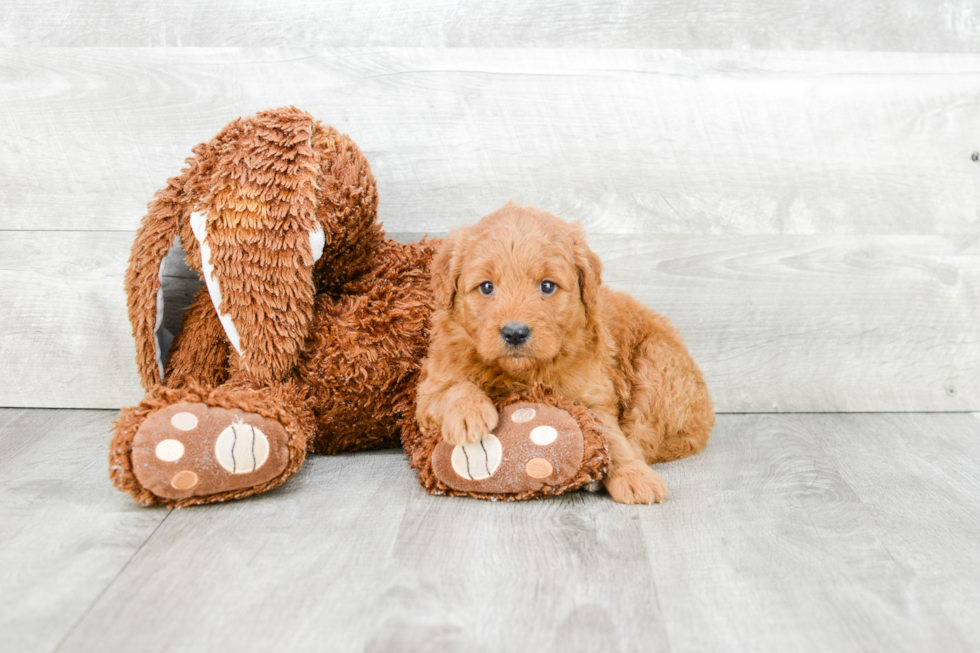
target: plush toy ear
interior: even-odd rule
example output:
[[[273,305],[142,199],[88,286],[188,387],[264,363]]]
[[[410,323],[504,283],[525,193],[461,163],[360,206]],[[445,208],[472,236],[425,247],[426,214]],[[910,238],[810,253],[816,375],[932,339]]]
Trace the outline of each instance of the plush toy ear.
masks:
[[[191,229],[200,249],[201,270],[220,320],[250,379],[259,382],[282,379],[296,362],[307,335],[313,309],[315,290],[311,269],[324,250],[325,235],[316,215],[318,159],[312,144],[316,123],[310,115],[293,108],[264,112],[239,123],[234,137],[219,146],[205,210],[190,215]]]
[[[573,255],[578,274],[578,280],[582,301],[590,319],[597,314],[599,292],[602,282],[601,276],[602,270],[602,264],[600,259],[588,246],[585,240],[584,231],[580,223],[573,223],[572,243]]]
[[[453,306],[457,289],[458,278],[460,273],[461,261],[459,253],[461,236],[458,231],[453,231],[443,241],[433,258],[430,269],[431,273],[431,285],[434,303],[436,310],[450,310]]]
[[[139,227],[132,248],[125,277],[128,311],[137,350],[137,365],[143,387],[148,390],[154,385],[162,382],[164,371],[164,360],[169,343],[162,337],[163,299],[162,279],[163,261],[173,244],[178,233],[181,218],[186,214],[184,187],[194,170],[193,164],[180,175],[168,180],[168,185],[157,193]]]

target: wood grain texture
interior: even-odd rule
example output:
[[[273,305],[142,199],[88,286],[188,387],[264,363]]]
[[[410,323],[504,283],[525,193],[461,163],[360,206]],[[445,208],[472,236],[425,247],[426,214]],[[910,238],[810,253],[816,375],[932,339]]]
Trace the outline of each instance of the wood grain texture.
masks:
[[[667,466],[663,472],[674,493],[661,512],[641,511],[640,518],[651,564],[662,595],[671,597],[661,602],[668,640],[685,643],[680,650],[970,651],[976,648],[980,632],[973,617],[980,606],[975,540],[980,529],[980,504],[977,500],[976,462],[980,449],[980,423],[970,415],[869,415],[723,416],[705,455]]]
[[[178,171],[193,145],[210,138],[233,117],[291,103],[350,134],[366,153],[379,181],[381,219],[391,231],[444,231],[484,215],[512,198],[582,221],[592,234],[980,234],[980,165],[970,159],[980,146],[980,55],[565,49],[438,49],[410,48],[335,50],[193,48],[15,48],[0,54],[0,229],[134,230],[150,196]]]
[[[304,468],[283,487],[249,500],[174,512],[128,565],[131,572],[120,577],[92,608],[86,620],[74,630],[59,651],[86,651],[95,640],[107,651],[138,650],[148,652],[182,650],[344,651],[365,643],[372,633],[371,617],[380,602],[400,602],[420,586],[438,592],[424,576],[408,589],[401,590],[391,560],[409,498],[421,492],[400,450],[334,457],[310,457]]]
[[[133,234],[118,232],[5,232],[0,239],[0,319],[6,326],[0,332],[0,366],[5,371],[0,386],[0,406],[107,408],[134,405],[142,395],[135,363],[135,348],[127,315],[123,278]]]
[[[922,639],[915,641],[921,651],[944,639],[951,642],[948,650],[974,650],[980,641],[980,624],[975,618],[980,601],[980,518],[975,501],[980,492],[978,419],[977,415],[958,414],[938,416],[904,415],[861,415],[852,420],[824,415],[807,422],[807,428],[848,481],[860,501],[868,506],[872,524],[889,556],[901,562],[908,582],[894,593],[893,600],[908,609],[922,607],[937,617],[937,625],[945,624],[948,630],[931,642]],[[955,569],[943,559],[949,554],[957,560]]]
[[[980,321],[980,241],[977,237],[679,236],[593,236],[589,243],[604,261],[606,284],[632,293],[680,326],[693,355],[704,371],[718,412],[927,411],[980,409],[980,345],[976,326]],[[121,232],[7,232],[0,242],[0,309],[6,328],[0,332],[0,364],[7,373],[0,380],[0,401],[8,406],[113,407],[136,404],[142,395],[135,370],[133,342],[126,317],[122,278],[132,235]],[[189,271],[172,266],[165,277],[167,300],[189,297],[199,284]]]
[[[114,411],[0,410],[0,536],[0,651],[53,651],[122,570],[168,514],[166,510],[147,511],[113,489],[107,473],[108,432]]]
[[[101,485],[93,507],[89,475],[51,467],[50,456],[79,461],[105,452],[94,439],[111,416],[97,412],[0,411],[6,432],[22,443],[44,437],[52,415],[67,415],[74,439],[54,428],[41,448],[18,445],[2,471],[33,480],[46,473],[74,490],[71,505],[99,524],[137,513],[159,528],[130,533],[141,545],[134,555],[117,532],[96,532],[95,541],[115,541],[128,564],[96,592],[86,575],[61,574],[58,597],[74,603],[70,629],[34,616],[54,614],[55,604],[21,602],[1,636],[23,651],[62,651],[169,651],[173,650],[298,651],[569,651],[970,651],[980,647],[975,615],[980,608],[980,503],[976,470],[980,452],[980,418],[967,414],[841,415],[721,415],[709,447],[692,458],[658,466],[672,491],[665,504],[647,507],[615,505],[606,494],[573,493],[556,499],[510,504],[425,495],[399,451],[310,458],[302,471],[278,490],[240,502],[171,512],[139,507]],[[20,493],[4,505],[5,533],[58,531],[62,535],[46,544],[49,567],[65,568],[74,558],[79,535],[60,523],[68,496],[34,480],[31,497]],[[38,552],[2,540],[3,590],[18,568],[23,595],[44,589],[37,573],[24,573]],[[15,605],[6,591],[2,605]]]
[[[588,241],[604,260],[604,282],[631,293],[675,321],[704,372],[719,412],[794,412],[966,410],[980,399],[980,240],[976,237],[829,237],[825,236],[689,237],[663,235],[643,238],[591,237]]]
[[[667,0],[545,0],[528,4],[501,0],[417,0],[409,3],[369,0],[356,2],[247,0],[200,3],[187,0],[165,3],[119,0],[45,0],[33,3],[5,3],[0,9],[0,46],[237,46],[242,47],[287,45],[324,47],[405,46],[442,47],[575,47],[626,48],[952,51],[977,53],[980,42],[980,14],[975,0],[898,0],[885,5],[869,0],[805,0],[788,4],[773,0],[689,0],[681,4]]]

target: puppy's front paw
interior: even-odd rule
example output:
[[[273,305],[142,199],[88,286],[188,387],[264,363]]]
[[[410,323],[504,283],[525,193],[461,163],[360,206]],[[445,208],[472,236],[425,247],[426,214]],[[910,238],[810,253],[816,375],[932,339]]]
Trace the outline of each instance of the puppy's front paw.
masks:
[[[616,502],[626,504],[645,504],[662,503],[668,492],[664,479],[657,473],[644,464],[638,463],[614,467],[604,481],[605,486],[610,495]]]
[[[456,445],[480,441],[496,427],[498,420],[498,411],[486,396],[462,399],[451,406],[443,417],[442,431],[443,439],[451,445]]]

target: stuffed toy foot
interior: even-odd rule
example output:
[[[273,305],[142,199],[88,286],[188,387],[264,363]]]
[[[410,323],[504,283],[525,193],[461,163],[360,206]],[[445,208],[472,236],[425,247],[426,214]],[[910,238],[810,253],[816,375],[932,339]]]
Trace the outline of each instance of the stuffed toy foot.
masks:
[[[406,429],[403,441],[411,466],[418,471],[420,483],[430,493],[498,500],[522,500],[558,494],[577,489],[600,480],[607,472],[609,459],[599,423],[595,416],[583,406],[560,398],[548,389],[536,388],[494,401],[500,413],[497,427],[479,442],[453,446],[444,441],[440,433],[422,433],[415,424]]]
[[[305,456],[308,437],[312,430],[312,418],[303,419],[302,410],[290,410],[291,393],[286,388],[265,388],[258,390],[244,388],[222,387],[209,393],[199,388],[178,390],[159,388],[149,394],[138,407],[122,411],[115,430],[110,456],[111,477],[118,488],[131,494],[142,503],[175,506],[202,504],[249,496],[278,486],[299,469]]]

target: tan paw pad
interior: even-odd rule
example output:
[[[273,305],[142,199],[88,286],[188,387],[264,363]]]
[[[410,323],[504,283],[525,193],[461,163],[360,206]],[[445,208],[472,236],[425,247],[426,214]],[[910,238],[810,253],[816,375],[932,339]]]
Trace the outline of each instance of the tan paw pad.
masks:
[[[172,426],[182,431],[190,431],[196,428],[198,424],[198,419],[193,413],[187,412],[179,412],[173,415],[172,414],[170,421]]]
[[[516,410],[510,415],[510,419],[514,422],[519,423],[525,423],[535,418],[536,412],[533,408],[525,407]]]
[[[215,443],[215,456],[218,462],[226,471],[236,474],[251,473],[262,467],[268,458],[269,452],[269,441],[263,432],[255,426],[242,422],[229,426],[221,432]]]
[[[183,455],[185,450],[184,446],[179,440],[171,439],[167,439],[158,443],[155,450],[155,454],[158,459],[165,462],[174,462],[180,459]]]
[[[473,481],[483,480],[491,477],[497,470],[502,459],[502,450],[500,440],[490,433],[478,442],[456,445],[452,450],[451,462],[453,470],[459,477]]]
[[[190,489],[197,485],[199,478],[193,471],[185,470],[174,475],[170,482],[171,486],[177,490],[181,491]]]
[[[541,479],[546,478],[552,474],[554,469],[551,463],[547,460],[543,458],[534,458],[525,465],[525,471],[528,476],[535,479]]]

